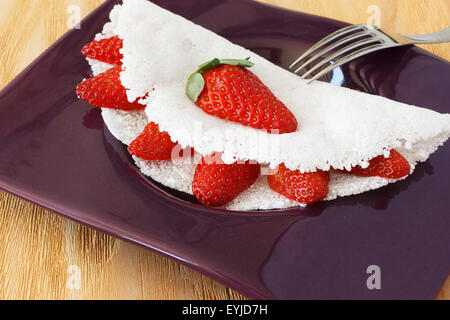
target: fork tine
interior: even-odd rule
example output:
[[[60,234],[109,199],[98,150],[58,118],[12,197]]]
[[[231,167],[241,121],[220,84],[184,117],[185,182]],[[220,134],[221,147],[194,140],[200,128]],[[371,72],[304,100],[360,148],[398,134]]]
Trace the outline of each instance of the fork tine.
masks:
[[[381,41],[375,38],[371,38],[369,39],[364,39],[351,44],[339,50],[335,53],[323,60],[305,73],[300,77],[303,78],[303,79],[310,75],[310,74],[318,69],[330,61],[345,53],[364,45],[366,45],[374,42],[378,42]]]
[[[373,52],[390,47],[394,47],[399,45],[386,45],[381,43],[377,43],[367,47],[365,47],[354,52],[342,58],[321,71],[310,79],[308,79],[308,84],[321,77],[336,68],[357,58],[367,54]]]
[[[330,51],[344,44],[362,37],[365,36],[370,35],[374,36],[373,35],[370,31],[365,30],[357,33],[352,34],[336,42],[331,45],[326,47],[312,57],[304,63],[296,70],[295,69],[294,73],[298,73],[300,70],[304,68],[312,62],[324,55]]]
[[[317,49],[339,37],[344,35],[362,28],[364,28],[364,25],[351,25],[353,26],[348,26],[338,30],[327,36],[318,42],[314,45],[301,56],[291,64],[289,68],[291,68],[307,56]]]

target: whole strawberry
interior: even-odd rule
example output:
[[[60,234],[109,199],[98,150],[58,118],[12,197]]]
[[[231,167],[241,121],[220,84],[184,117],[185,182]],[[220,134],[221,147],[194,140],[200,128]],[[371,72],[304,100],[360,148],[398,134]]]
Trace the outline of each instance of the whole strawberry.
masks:
[[[193,102],[205,112],[212,115],[258,129],[263,129],[271,133],[288,133],[296,131],[298,124],[296,118],[290,111],[262,82],[259,78],[247,69],[255,64],[247,60],[215,59],[200,66],[198,70],[190,76],[187,88],[187,95]]]
[[[411,173],[410,166],[407,160],[398,152],[394,149],[392,149],[388,158],[386,158],[382,155],[376,157],[370,160],[368,168],[362,168],[361,166],[357,166],[353,167],[351,171],[343,171],[347,173],[365,177],[374,176],[379,176],[385,178],[396,179],[404,177]]]
[[[302,173],[298,170],[290,170],[283,164],[281,164],[278,169],[277,173],[268,177],[268,181],[270,188],[289,199],[305,204],[310,204],[324,199],[328,194],[329,172],[321,171],[306,173]]]
[[[167,132],[161,132],[157,123],[150,122],[145,128],[142,134],[139,136],[129,145],[128,150],[130,154],[142,159],[147,160],[171,160],[172,151],[177,144],[173,142]]]
[[[145,105],[140,104],[137,100],[131,103],[127,100],[126,90],[121,83],[120,76],[121,66],[117,66],[109,70],[96,76],[84,81],[77,86],[76,92],[79,98],[88,102],[92,106],[102,108],[108,108],[124,110],[128,111],[133,110],[144,109]]]
[[[123,56],[120,52],[123,46],[123,41],[119,37],[115,36],[113,37],[104,39],[97,41],[93,41],[83,47],[82,53],[85,57],[97,60],[103,62],[116,65],[121,65],[122,63]]]
[[[198,164],[194,177],[192,185],[192,190],[196,198],[204,205],[212,207],[221,207],[235,199],[239,194],[251,186],[260,175],[260,164],[243,163],[223,164],[220,160],[216,162],[217,154],[210,157],[204,157],[202,163]]]

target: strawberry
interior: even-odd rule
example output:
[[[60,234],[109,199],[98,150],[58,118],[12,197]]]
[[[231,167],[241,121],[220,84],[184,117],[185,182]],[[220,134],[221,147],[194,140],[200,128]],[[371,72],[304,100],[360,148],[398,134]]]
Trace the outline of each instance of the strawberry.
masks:
[[[91,106],[102,108],[108,108],[124,110],[131,110],[144,109],[146,105],[139,104],[138,100],[132,103],[129,102],[126,95],[126,90],[121,83],[120,76],[121,67],[117,66],[103,73],[84,81],[78,85],[76,91],[78,96],[82,99],[88,102]]]
[[[388,158],[386,158],[382,155],[376,157],[370,160],[368,168],[362,168],[360,165],[353,167],[351,171],[343,171],[347,173],[365,177],[374,176],[379,176],[384,178],[397,179],[406,176],[410,173],[410,166],[407,160],[398,152],[394,149],[392,149]]]
[[[209,159],[205,156],[202,163],[198,164],[194,177],[192,185],[192,190],[196,198],[205,205],[212,207],[221,207],[235,199],[239,194],[251,186],[260,175],[260,164],[251,164],[247,162],[243,163],[224,164],[219,161]],[[210,157],[217,158],[217,154]]]
[[[139,136],[129,145],[128,150],[130,154],[142,159],[147,160],[170,160],[171,158],[172,151],[177,144],[173,142],[167,132],[161,132],[157,123],[150,122],[145,128],[142,134]]]
[[[97,41],[93,41],[82,48],[82,53],[85,57],[97,60],[103,62],[116,65],[121,65],[123,56],[120,52],[120,50],[123,46],[123,41],[119,37],[115,36],[113,37],[104,39]]]
[[[290,111],[262,82],[259,78],[247,69],[255,64],[247,60],[215,59],[200,66],[198,70],[190,76],[187,87],[187,95],[193,102],[205,112],[212,115],[258,129],[264,129],[270,133],[288,133],[296,131],[298,124],[296,118]]]
[[[306,173],[302,173],[298,170],[289,170],[283,163],[278,167],[278,172],[268,177],[268,181],[270,188],[289,199],[305,204],[310,204],[325,198],[327,196],[328,192],[329,172],[321,171]]]

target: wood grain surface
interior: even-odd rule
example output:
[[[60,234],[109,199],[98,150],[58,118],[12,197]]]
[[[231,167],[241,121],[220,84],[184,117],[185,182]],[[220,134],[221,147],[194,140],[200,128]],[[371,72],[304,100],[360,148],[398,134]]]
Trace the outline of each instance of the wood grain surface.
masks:
[[[4,192],[0,192],[0,299],[245,299],[241,295],[190,269],[159,255],[62,218],[57,215]],[[79,6],[83,17],[101,4],[104,0],[1,0],[0,21],[0,88],[2,88],[43,51],[68,30],[69,16],[68,9],[72,5]],[[355,23],[365,23],[369,19],[377,18],[379,12],[381,26],[400,33],[417,34],[435,31],[448,26],[450,19],[450,0],[260,0],[263,2]],[[425,48],[446,59],[450,59],[450,44],[425,46]],[[450,300],[450,281],[446,282],[437,298]],[[81,277],[80,285],[71,281],[79,270]]]

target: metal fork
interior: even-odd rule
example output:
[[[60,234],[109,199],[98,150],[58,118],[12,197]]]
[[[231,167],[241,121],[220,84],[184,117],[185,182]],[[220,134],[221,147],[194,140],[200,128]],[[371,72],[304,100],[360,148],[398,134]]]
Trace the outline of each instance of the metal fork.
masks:
[[[312,76],[307,83],[309,83],[321,77],[336,68],[357,58],[376,51],[401,46],[416,44],[424,44],[450,42],[450,27],[434,33],[423,35],[413,36],[401,35],[387,32],[374,25],[364,24],[354,25],[343,28],[329,35],[318,42],[291,64],[291,69],[306,59],[294,72],[298,74],[303,70],[306,71],[300,76],[305,80],[308,76]],[[335,48],[339,50],[320,60],[320,58],[328,53],[332,52]],[[317,73],[313,75],[314,71],[318,71]],[[321,70],[326,64],[327,66]]]

